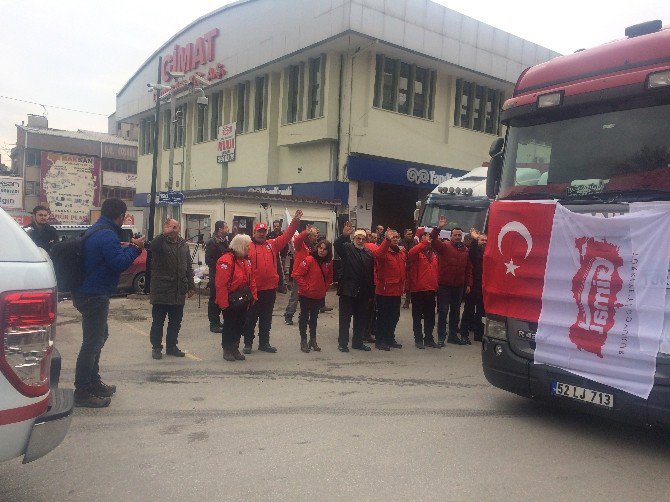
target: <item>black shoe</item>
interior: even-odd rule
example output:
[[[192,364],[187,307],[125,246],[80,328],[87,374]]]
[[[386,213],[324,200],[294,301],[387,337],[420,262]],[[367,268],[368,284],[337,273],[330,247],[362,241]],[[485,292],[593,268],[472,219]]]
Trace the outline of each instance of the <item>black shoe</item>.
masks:
[[[423,343],[424,342],[415,342],[415,347],[418,349],[424,349],[426,348]]]
[[[277,349],[269,344],[259,345],[259,350],[264,352],[271,353],[276,353],[277,351]]]
[[[448,337],[447,342],[447,343],[451,344],[460,345],[465,345],[468,343],[466,341],[456,337]]]
[[[166,355],[174,356],[175,357],[185,357],[186,353],[182,351],[176,346],[172,347],[170,347],[166,349]]]
[[[284,323],[286,325],[294,325],[292,318],[290,318],[286,317]]]
[[[158,348],[154,348],[153,350],[152,348],[152,358],[159,360],[162,359],[162,349]]]
[[[372,350],[368,345],[362,344],[360,345],[352,345],[352,348],[356,350],[366,351],[370,351]]]
[[[210,324],[210,329],[209,327],[210,332],[215,333],[222,333],[223,327],[221,324]]]
[[[101,397],[96,395],[92,393],[90,389],[76,389],[74,393],[74,404],[76,407],[99,408],[107,407],[111,402],[111,397]]]
[[[429,339],[424,341],[424,346],[428,348],[439,348],[438,346],[433,339]]]
[[[391,350],[389,346],[385,344],[376,344],[375,347],[376,349],[385,351],[389,351]]]
[[[95,395],[99,397],[111,397],[115,394],[116,390],[116,385],[106,385],[103,381],[99,381],[92,384],[90,388],[90,392]]]
[[[338,350],[341,352],[347,353],[349,352],[349,348],[346,346],[340,346],[342,345],[338,346]]]
[[[471,339],[470,341],[469,336],[464,336],[466,337],[461,337],[462,341],[466,342],[465,343],[465,344],[470,345],[472,344]]]
[[[445,347],[445,341],[443,340],[439,340],[437,344],[438,349],[439,348],[441,348]]]
[[[399,343],[395,341],[390,345],[391,348],[400,349],[402,348],[402,344]]]
[[[250,345],[245,345],[242,352],[245,354],[251,354],[252,352],[252,346]]]
[[[322,313],[329,312],[333,310],[333,308],[331,307],[323,307],[319,309],[319,312]]]

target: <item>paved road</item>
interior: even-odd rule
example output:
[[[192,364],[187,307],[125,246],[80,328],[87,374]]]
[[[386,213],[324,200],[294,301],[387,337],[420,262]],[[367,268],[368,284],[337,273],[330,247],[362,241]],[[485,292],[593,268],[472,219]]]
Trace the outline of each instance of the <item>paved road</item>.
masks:
[[[148,300],[141,297],[113,300],[109,338],[101,363],[103,379],[120,387],[109,409],[101,410],[77,409],[67,439],[49,455],[27,466],[16,461],[0,464],[0,500],[25,501],[107,500],[112,501],[248,499],[253,500],[518,500],[537,499],[560,500],[665,499],[670,490],[670,440],[668,435],[549,409],[488,386],[481,371],[479,345],[420,351],[413,347],[409,311],[403,311],[398,332],[403,350],[341,353],[336,348],[337,310],[320,316],[322,353],[300,353],[296,328],[282,325],[281,311],[287,297],[279,295],[272,341],[280,349],[277,355],[254,352],[245,363],[222,361],[219,336],[207,332],[205,300],[199,309],[196,297],[188,303],[180,345],[190,357],[151,360],[148,336],[150,321]],[[57,344],[63,355],[62,386],[72,386],[74,363],[81,337],[77,314],[69,303],[60,305]]]

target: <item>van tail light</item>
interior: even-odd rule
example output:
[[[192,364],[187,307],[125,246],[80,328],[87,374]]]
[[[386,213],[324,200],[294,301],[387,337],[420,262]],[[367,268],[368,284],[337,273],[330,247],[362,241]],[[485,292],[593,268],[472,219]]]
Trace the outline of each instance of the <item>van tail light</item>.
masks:
[[[56,325],[56,290],[14,291],[6,292],[0,295],[0,370],[12,385],[22,394],[29,397],[36,397],[46,394],[49,389],[49,377],[53,342]]]

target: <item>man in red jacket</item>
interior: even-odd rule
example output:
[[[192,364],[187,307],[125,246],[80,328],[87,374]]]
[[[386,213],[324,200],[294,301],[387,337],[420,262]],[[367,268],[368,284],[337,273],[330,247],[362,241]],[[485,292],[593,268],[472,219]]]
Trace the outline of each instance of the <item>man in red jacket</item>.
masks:
[[[438,279],[439,286],[438,291],[438,345],[443,348],[446,338],[448,343],[463,345],[467,343],[458,336],[461,303],[464,293],[469,294],[472,287],[472,268],[467,247],[462,243],[463,232],[458,226],[452,229],[449,241],[442,242],[438,237],[440,232],[447,224],[446,216],[439,216],[438,227],[431,232],[432,246],[439,256]],[[449,314],[449,336],[447,340],[447,314]]]
[[[270,345],[269,341],[273,310],[276,298],[276,292],[279,280],[277,269],[277,256],[287,245],[298,227],[300,219],[303,214],[301,210],[297,210],[294,217],[285,232],[275,239],[267,239],[267,224],[259,223],[255,225],[251,244],[249,248],[249,256],[256,281],[258,300],[249,308],[244,328],[244,353],[249,355],[252,351],[252,345],[257,321],[259,326],[259,350],[271,353],[277,352],[276,348]]]
[[[405,249],[399,246],[400,237],[397,231],[391,229],[387,229],[382,243],[373,251],[376,273],[376,284],[375,288],[376,298],[376,349],[388,351],[392,348],[402,348],[402,345],[395,340],[395,331],[400,315],[400,304],[405,285],[407,255]]]
[[[295,272],[298,266],[312,251],[318,239],[319,232],[316,227],[309,225],[305,230],[293,238],[293,246],[294,250],[293,257],[293,267],[291,277],[293,280],[293,285],[291,290],[290,297],[284,315],[286,325],[293,325],[293,317],[297,309],[298,299],[298,286],[295,280]]]
[[[428,347],[438,348],[433,337],[435,321],[436,296],[438,288],[438,259],[431,245],[430,235],[426,233],[423,228],[419,228],[415,234],[419,242],[410,249],[408,255],[408,281],[411,294],[411,300],[413,327],[416,348],[421,349]],[[422,331],[422,319],[423,321],[423,334]]]

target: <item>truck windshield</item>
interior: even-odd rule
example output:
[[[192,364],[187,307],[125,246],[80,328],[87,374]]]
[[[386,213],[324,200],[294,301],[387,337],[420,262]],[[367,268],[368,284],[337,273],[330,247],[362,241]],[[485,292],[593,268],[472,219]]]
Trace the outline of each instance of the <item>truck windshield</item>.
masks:
[[[528,119],[513,120],[509,127],[501,185],[500,198],[544,193],[547,197],[568,198],[600,193],[618,193],[636,191],[670,190],[670,105],[609,111],[551,122],[533,123]]]
[[[483,231],[487,208],[459,207],[437,205],[429,204],[425,209],[419,226],[430,227],[437,227],[439,216],[444,215],[447,219],[447,229],[451,229],[458,226],[466,232],[473,228]]]

